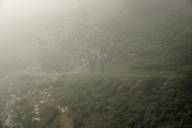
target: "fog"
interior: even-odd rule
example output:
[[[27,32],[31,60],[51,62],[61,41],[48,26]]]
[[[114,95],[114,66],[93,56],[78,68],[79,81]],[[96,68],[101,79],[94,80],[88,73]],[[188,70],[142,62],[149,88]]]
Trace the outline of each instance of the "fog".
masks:
[[[76,2],[72,0],[68,1],[52,0],[4,0],[6,1],[2,1],[0,9],[0,21],[1,19],[0,26],[1,30],[0,31],[1,35],[0,40],[0,51],[1,53],[0,58],[1,62],[1,66],[8,63],[14,63],[17,65],[18,61],[22,61],[30,56],[36,49],[36,39],[38,35],[42,33],[46,33],[48,27],[61,15],[65,15],[70,11],[75,8],[76,8],[77,4]],[[9,66],[6,68],[10,68]],[[5,68],[4,65],[3,68]]]
[[[192,128],[192,62],[192,0],[0,0],[0,128],[164,128]]]
[[[98,1],[92,0],[19,0],[2,0],[0,8],[0,59],[1,63],[0,66],[2,70],[18,70],[23,69],[31,63],[42,63],[41,55],[44,58],[50,54],[55,54],[54,58],[64,61],[51,60],[52,57],[48,57],[48,62],[43,63],[52,63],[49,61],[54,61],[54,63],[61,63],[61,65],[65,63],[74,57],[84,59],[85,54],[87,47],[104,47],[103,45],[110,45],[114,43],[121,44],[129,40],[138,40],[142,39],[144,35],[148,36],[155,31],[164,27],[172,22],[177,22],[176,18],[185,20],[190,15],[189,4],[185,1],[176,0],[162,1],[158,0],[154,1],[150,0],[141,1],[137,0],[119,0],[121,1],[113,0]],[[79,44],[81,46],[73,46],[74,42]],[[61,51],[63,52],[54,53],[54,51]],[[80,53],[72,53],[79,50]],[[69,52],[74,55],[68,55]],[[78,57],[73,54],[79,54]],[[139,42],[134,43],[139,45]],[[152,37],[145,37],[148,39]]]
[[[57,29],[61,26],[63,30],[60,29],[59,31],[65,31],[65,27],[67,28],[69,24],[75,24],[79,21],[74,21],[78,15],[74,16],[72,13],[76,11],[80,11],[84,10],[84,7],[88,8],[88,9],[93,7],[94,12],[97,8],[99,14],[99,8],[103,8],[101,4],[107,4],[104,2],[99,2],[84,0],[79,1],[77,0],[36,0],[5,0],[1,2],[0,13],[0,21],[1,19],[0,26],[1,30],[0,31],[1,35],[0,40],[0,49],[1,55],[0,53],[1,66],[3,69],[8,68],[8,69],[17,65],[20,65],[22,68],[22,61],[24,61],[28,58],[37,56],[33,54],[36,52],[38,46],[39,40],[46,40],[47,37],[59,33]],[[109,5],[106,6],[105,10],[109,9],[113,6],[115,6],[113,2],[112,3],[108,2]],[[74,30],[68,30],[71,32]],[[93,16],[94,19],[94,13]],[[122,2],[117,2],[120,3]]]
[[[1,21],[0,25],[1,29],[1,46],[4,50],[8,50],[9,48],[14,47],[14,49],[20,48],[20,50],[24,48],[21,48],[21,47],[30,45],[30,39],[28,39],[34,36],[34,35],[38,35],[40,31],[45,31],[47,26],[52,22],[57,19],[59,14],[64,13],[68,13],[66,12],[71,10],[75,5],[73,5],[73,1],[67,2],[69,1],[63,1],[55,0],[57,1],[47,0],[16,0],[18,1],[12,0],[6,0],[2,2],[0,15]]]

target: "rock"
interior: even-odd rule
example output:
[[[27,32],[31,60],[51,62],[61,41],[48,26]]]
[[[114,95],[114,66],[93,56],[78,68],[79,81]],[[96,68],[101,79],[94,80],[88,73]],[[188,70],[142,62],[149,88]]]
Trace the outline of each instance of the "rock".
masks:
[[[69,109],[67,109],[67,110],[63,112],[60,108],[53,106],[46,106],[45,109],[44,107],[40,113],[40,116],[38,121],[33,121],[31,125],[32,125],[32,128],[74,128],[74,123],[73,118]]]

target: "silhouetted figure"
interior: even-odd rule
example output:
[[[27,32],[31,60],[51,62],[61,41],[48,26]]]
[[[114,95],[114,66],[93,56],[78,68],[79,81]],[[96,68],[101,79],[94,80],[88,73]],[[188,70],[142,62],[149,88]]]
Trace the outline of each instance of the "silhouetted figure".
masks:
[[[98,59],[99,67],[101,72],[105,72],[105,68],[106,60],[106,55],[100,55]]]

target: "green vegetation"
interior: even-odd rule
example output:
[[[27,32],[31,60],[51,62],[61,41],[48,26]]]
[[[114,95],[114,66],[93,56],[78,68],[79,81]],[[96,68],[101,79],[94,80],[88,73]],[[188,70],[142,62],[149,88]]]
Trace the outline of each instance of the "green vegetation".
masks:
[[[5,31],[11,22],[3,27],[2,32],[5,38],[1,39],[3,46],[8,42],[7,49],[1,50],[0,61],[1,76],[0,81],[2,95],[6,96],[8,104],[3,103],[2,108],[3,111],[0,116],[0,122],[3,128],[192,128],[192,38],[192,13],[191,0],[104,0],[77,0],[71,2],[75,3],[74,7],[63,8],[68,5],[61,5],[61,11],[51,6],[50,10],[42,9],[42,14],[36,17],[30,16],[29,20],[35,23],[27,23],[24,25],[13,24],[10,28],[16,29],[15,32]],[[27,20],[21,19],[15,20],[20,24]],[[16,34],[20,27],[24,29],[23,32]],[[18,45],[15,49],[10,47],[13,41],[15,46]],[[12,32],[13,39],[8,35]],[[35,9],[33,12],[39,11]]]
[[[71,110],[74,123],[76,128],[87,128],[91,127],[96,128],[137,128],[145,127],[150,128],[188,128],[192,127],[192,100],[191,87],[186,80],[178,78],[161,78],[153,77],[149,78],[141,77],[119,76],[96,74],[98,75],[78,74],[69,75],[63,74],[56,77],[58,78],[44,80],[44,82],[37,84],[38,91],[25,97],[28,92],[26,90],[17,95],[20,100],[15,101],[9,109],[14,111],[17,116],[17,122],[21,123],[26,128],[31,128],[32,113],[32,107],[37,104],[40,104],[40,107],[43,111],[49,105],[58,106],[56,105],[67,106]],[[21,75],[16,77],[18,81],[17,85],[17,89],[23,89],[22,84],[26,82],[25,80],[29,79],[34,82],[38,75]],[[47,100],[43,92],[49,93],[51,97]],[[25,88],[31,88],[34,84],[32,83],[25,86]],[[44,105],[40,103],[43,99],[48,102]],[[46,113],[51,115],[52,113],[48,111]],[[45,78],[45,76],[41,76],[41,78]],[[28,89],[28,91],[32,91],[32,89]]]

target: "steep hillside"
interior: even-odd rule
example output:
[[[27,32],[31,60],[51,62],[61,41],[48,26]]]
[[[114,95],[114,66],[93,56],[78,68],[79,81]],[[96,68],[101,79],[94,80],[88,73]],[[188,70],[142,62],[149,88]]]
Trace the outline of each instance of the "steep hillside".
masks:
[[[44,82],[34,84],[34,80],[45,78],[45,76],[35,75],[19,76],[16,77],[18,82],[12,88],[13,96],[13,101],[10,105],[8,111],[4,111],[8,116],[3,119],[5,119],[4,124],[9,128],[13,125],[14,127],[35,128],[45,127],[46,128],[90,128],[88,127],[97,128],[139,128],[143,127],[152,128],[188,128],[192,127],[191,121],[192,117],[192,97],[191,92],[192,90],[188,80],[176,78],[152,78],[129,76],[119,76],[104,75],[98,74],[96,75],[80,74],[74,75],[58,75],[57,78],[44,80]],[[35,84],[36,89],[32,88]],[[14,91],[15,89],[20,91]]]

